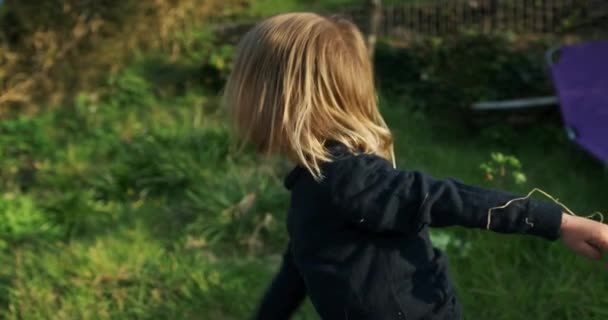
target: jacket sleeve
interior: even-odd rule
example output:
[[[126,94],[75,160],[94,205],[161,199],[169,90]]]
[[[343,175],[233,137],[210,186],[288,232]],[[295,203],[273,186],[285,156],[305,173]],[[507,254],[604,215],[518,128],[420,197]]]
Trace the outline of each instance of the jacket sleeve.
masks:
[[[306,296],[306,290],[304,282],[297,269],[294,263],[290,246],[289,244],[283,256],[283,262],[278,273],[274,278],[270,286],[265,293],[257,310],[253,318],[256,320],[284,320],[290,318],[301,304]]]
[[[489,209],[505,205],[509,201],[518,197],[509,193],[467,185],[452,179],[438,180],[417,171],[403,171],[394,169],[389,162],[375,155],[359,155],[330,163],[327,167],[326,182],[331,200],[341,217],[364,228],[377,232],[391,232],[410,233],[418,231],[425,223],[433,227],[460,226],[486,229],[488,222]],[[562,216],[562,210],[558,205],[534,199],[528,199],[521,201],[515,201],[505,208],[492,210],[489,229],[496,232],[527,234],[540,236],[549,240],[559,239]]]

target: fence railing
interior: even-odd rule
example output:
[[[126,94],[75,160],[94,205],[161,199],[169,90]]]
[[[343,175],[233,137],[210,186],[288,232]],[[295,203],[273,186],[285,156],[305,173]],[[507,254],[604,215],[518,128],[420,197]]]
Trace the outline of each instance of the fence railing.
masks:
[[[386,0],[382,11],[382,24],[379,29],[380,35],[390,35],[402,32],[415,33],[427,35],[442,35],[451,33],[464,28],[472,28],[482,31],[510,31],[528,33],[555,33],[574,26],[579,23],[600,21],[604,22],[608,14],[608,0],[437,0],[398,5]],[[341,14],[350,18],[361,27],[366,25],[369,13],[364,7],[341,10]]]

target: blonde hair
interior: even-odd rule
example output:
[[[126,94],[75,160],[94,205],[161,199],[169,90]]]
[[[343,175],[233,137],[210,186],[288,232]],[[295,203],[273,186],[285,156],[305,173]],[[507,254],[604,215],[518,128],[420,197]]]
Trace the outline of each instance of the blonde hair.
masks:
[[[345,19],[334,17],[325,17],[311,13],[289,13],[275,16],[262,21],[245,34],[238,46],[233,69],[224,90],[224,103],[230,108],[238,133],[264,154],[280,154],[305,167],[318,180],[322,179],[321,164],[332,160],[325,144],[329,141],[341,142],[354,152],[373,153],[394,162],[392,135],[378,109],[372,67],[362,35],[354,24]]]

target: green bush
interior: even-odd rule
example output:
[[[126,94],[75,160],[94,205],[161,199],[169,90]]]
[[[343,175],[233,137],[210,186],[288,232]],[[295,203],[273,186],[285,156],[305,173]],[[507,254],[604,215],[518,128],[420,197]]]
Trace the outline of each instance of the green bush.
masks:
[[[493,152],[491,155],[491,160],[481,164],[480,168],[484,174],[486,180],[492,182],[496,185],[504,189],[507,188],[510,184],[521,185],[525,184],[527,180],[526,176],[522,170],[522,165],[518,158],[512,155],[508,155],[498,152]]]
[[[234,0],[221,1],[213,0],[161,0],[157,1],[111,0],[98,1],[54,0],[46,1],[42,4],[31,0],[9,1],[3,5],[0,15],[0,74],[5,74],[0,91],[0,114],[26,107],[30,110],[38,110],[41,104],[63,104],[80,90],[95,91],[101,85],[101,81],[114,71],[121,70],[141,53],[148,55],[158,52],[172,61],[196,59],[198,65],[211,65],[213,71],[220,71],[219,76],[225,76],[226,54],[231,49],[218,46],[218,51],[212,55],[206,51],[215,50],[216,44],[208,41],[211,31],[210,17],[223,15],[226,7],[230,5],[239,7]],[[140,84],[129,82],[125,83],[117,82],[119,86],[136,86]],[[118,80],[138,81],[124,75]],[[206,54],[205,61],[197,59]]]
[[[234,46],[230,44],[225,44],[208,30],[201,30],[182,39],[182,56],[177,59],[171,59],[161,54],[151,57],[143,61],[140,68],[142,74],[158,88],[161,94],[168,96],[182,95],[191,90],[205,90],[209,92],[216,93],[220,91],[226,81],[232,67],[232,60],[234,53]]]
[[[549,45],[543,40],[524,45],[519,43],[518,39],[507,34],[483,34],[472,32],[464,32],[459,37],[429,39],[416,42],[405,48],[398,48],[380,43],[375,56],[375,62],[379,85],[386,94],[410,97],[416,105],[411,106],[431,112],[451,111],[456,112],[470,107],[471,104],[478,101],[522,98],[532,96],[552,95],[552,87],[547,71],[544,66],[544,51]]]

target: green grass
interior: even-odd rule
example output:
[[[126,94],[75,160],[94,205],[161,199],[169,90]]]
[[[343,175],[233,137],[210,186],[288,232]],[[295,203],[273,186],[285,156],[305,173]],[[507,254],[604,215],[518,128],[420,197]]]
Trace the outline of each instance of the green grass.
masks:
[[[73,105],[46,111],[34,117],[20,116],[0,122],[0,264],[0,318],[23,319],[242,319],[249,315],[278,263],[278,256],[287,240],[282,226],[288,203],[280,179],[288,167],[281,161],[262,161],[250,152],[233,150],[229,132],[215,96],[194,89],[166,98],[155,91],[153,83],[135,66],[117,75],[102,95],[79,95]]]
[[[551,125],[523,129],[516,133],[512,133],[512,140],[499,142],[484,138],[483,132],[474,132],[462,130],[449,119],[429,119],[424,115],[408,113],[402,106],[396,107],[396,102],[386,102],[390,105],[384,113],[396,136],[396,144],[399,167],[406,169],[420,169],[439,177],[456,177],[468,183],[503,189],[524,195],[534,187],[539,187],[560,199],[576,212],[586,214],[599,210],[607,211],[608,203],[604,189],[608,182],[608,176],[603,167],[582,152],[565,143],[561,132]],[[436,240],[446,239],[452,274],[457,283],[458,291],[462,298],[467,319],[604,319],[608,314],[607,299],[604,294],[608,289],[604,265],[578,257],[559,242],[551,242],[526,236],[506,235],[479,230],[467,230],[457,227],[446,230],[432,230]],[[524,186],[511,183],[496,184],[486,181],[478,165],[489,159],[489,154],[496,151],[514,154],[522,161],[528,181]]]
[[[281,182],[290,166],[282,160],[257,158],[250,150],[236,150],[215,92],[197,88],[197,62],[142,57],[113,78],[96,94],[80,94],[72,104],[52,109],[33,116],[20,116],[0,121],[0,319],[243,319],[252,313],[278,265],[287,238],[284,222],[289,197]],[[395,134],[397,159],[400,169],[419,169],[441,178],[454,176],[465,182],[522,193],[538,186],[559,198],[580,214],[608,208],[605,192],[608,176],[600,164],[569,144],[558,125],[545,123],[523,128],[496,127],[474,130],[466,129],[459,118],[443,116],[430,109],[415,111],[422,103],[402,94],[400,98],[386,98],[381,101],[383,114]],[[566,250],[559,242],[549,243],[542,239],[457,228],[433,230],[433,241],[448,252],[451,268],[468,319],[605,319],[608,312],[606,272],[600,264],[585,260]],[[480,164],[489,161],[493,151],[516,156],[521,162],[528,182],[519,185],[509,179],[485,180]],[[318,319],[308,302],[294,319]],[[278,2],[258,1],[260,12],[268,12]],[[216,81],[217,73],[201,75]],[[418,91],[415,99],[424,100],[425,96]]]
[[[32,118],[22,117],[2,122],[2,217],[0,263],[0,314],[7,319],[101,319],[242,319],[250,314],[277,266],[286,237],[283,221],[289,200],[280,183],[289,166],[280,161],[263,161],[247,151],[238,154],[231,147],[229,133],[215,99],[208,94],[194,92],[163,100],[153,96],[142,78],[126,87],[113,88],[112,95],[100,98],[81,96],[75,107],[47,112]],[[483,231],[454,228],[433,231],[433,239],[449,253],[451,267],[469,319],[603,319],[608,311],[605,306],[608,287],[603,267],[575,256],[559,244],[528,237],[500,235]],[[488,133],[467,131],[460,124],[413,112],[399,100],[383,100],[383,112],[395,134],[399,168],[420,169],[439,177],[455,176],[469,183],[497,186],[486,181],[478,164],[487,161],[492,151],[515,154],[522,162],[529,181],[524,186],[506,182],[499,186],[521,194],[534,186],[543,188],[581,212],[608,208],[603,188],[608,181],[600,165],[564,143],[558,130],[548,125],[512,133],[512,141],[496,140]],[[120,100],[143,94],[147,105],[124,105]],[[309,303],[295,319],[317,319]]]

